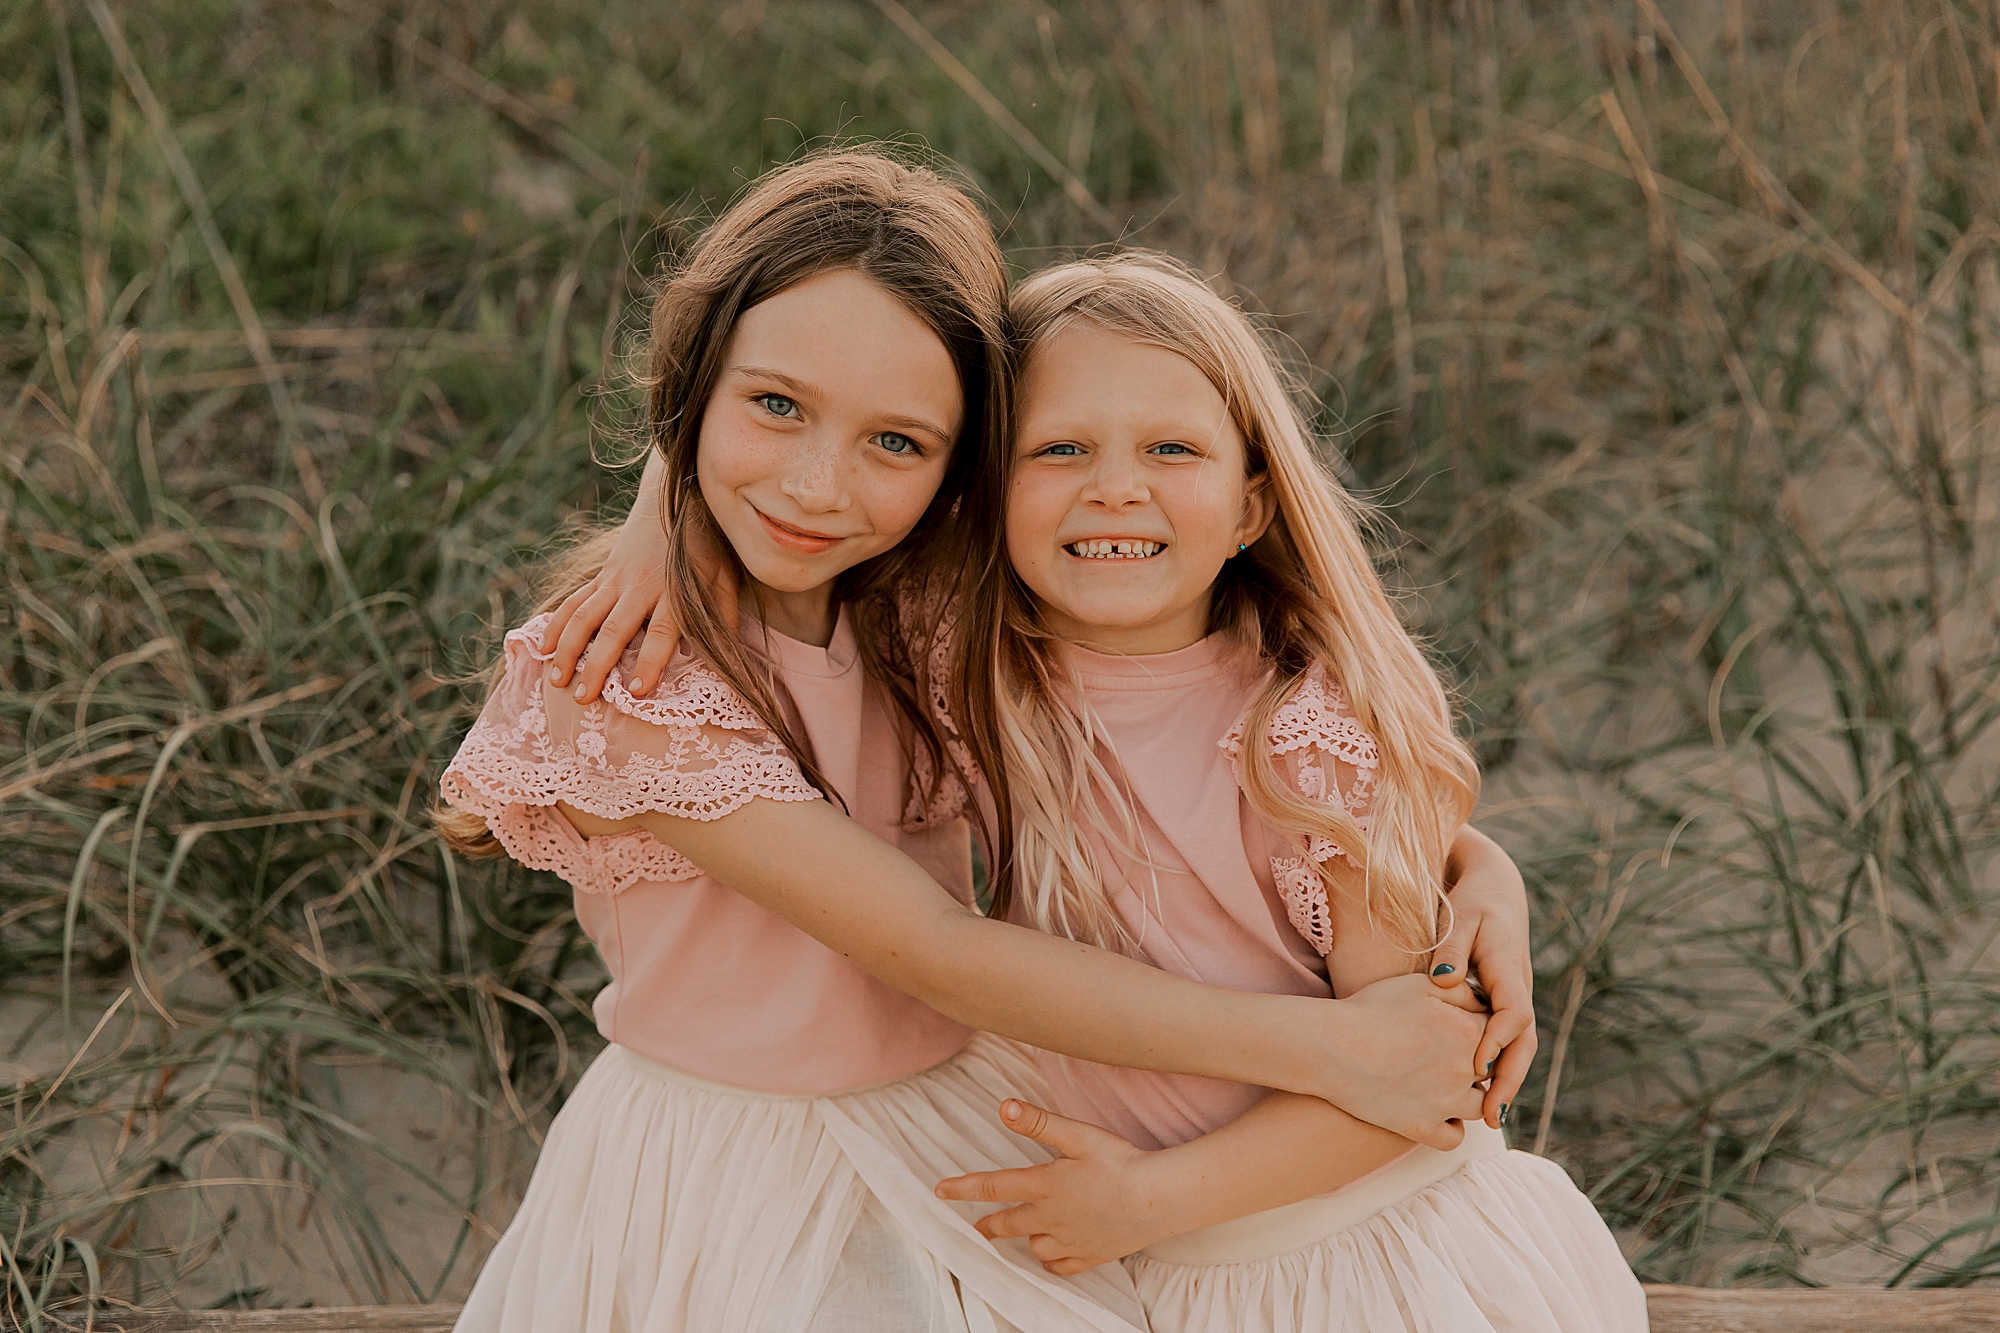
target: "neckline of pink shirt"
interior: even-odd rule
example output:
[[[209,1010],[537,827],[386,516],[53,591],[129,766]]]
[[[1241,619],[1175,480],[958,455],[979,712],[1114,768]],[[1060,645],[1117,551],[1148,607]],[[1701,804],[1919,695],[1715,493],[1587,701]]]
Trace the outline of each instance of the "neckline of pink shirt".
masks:
[[[1061,645],[1062,653],[1074,667],[1081,682],[1088,687],[1125,691],[1161,690],[1179,688],[1223,675],[1237,655],[1227,635],[1218,631],[1182,649],[1160,654],[1130,655],[1102,653],[1065,640]]]
[[[848,606],[844,603],[839,606],[833,633],[827,646],[823,648],[795,639],[769,627],[746,611],[738,635],[747,647],[764,655],[777,671],[785,675],[798,675],[826,679],[838,679],[855,670],[859,664],[858,644]]]

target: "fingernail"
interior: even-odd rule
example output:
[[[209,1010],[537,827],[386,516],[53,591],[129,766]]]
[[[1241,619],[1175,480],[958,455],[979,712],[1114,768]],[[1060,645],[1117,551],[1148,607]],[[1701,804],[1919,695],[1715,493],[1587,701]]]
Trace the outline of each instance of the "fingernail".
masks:
[[[548,669],[548,679],[553,683],[559,685],[562,683],[562,674],[559,666],[551,665]]]
[[[1017,1120],[1021,1117],[1022,1111],[1021,1103],[1009,1100],[1003,1104],[1002,1112],[1004,1117],[1009,1120]]]
[[[1502,1103],[1499,1115],[1499,1125],[1504,1128],[1506,1126],[1509,1114],[1510,1104],[1506,1103]]]
[[[1434,977],[1444,976],[1454,973],[1456,969],[1454,965],[1447,963],[1442,963],[1433,968],[1430,975]]]
[[[1488,1076],[1492,1076],[1496,1061],[1490,1061],[1486,1063],[1485,1071]]]
[[[579,703],[584,700],[586,693],[586,688],[583,684],[579,683],[574,692],[574,697]]]

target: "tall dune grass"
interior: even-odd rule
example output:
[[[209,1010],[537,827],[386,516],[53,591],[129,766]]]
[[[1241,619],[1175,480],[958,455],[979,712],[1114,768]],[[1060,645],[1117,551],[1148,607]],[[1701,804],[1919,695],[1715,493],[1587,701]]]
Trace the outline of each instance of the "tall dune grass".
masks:
[[[1070,0],[1052,7],[875,3],[219,3],[166,6],[20,0],[0,16],[0,904],[0,1323],[58,1329],[134,1306],[418,1301],[461,1294],[514,1203],[537,1138],[595,1044],[586,1003],[601,974],[551,878],[448,857],[423,810],[474,701],[468,681],[521,604],[535,551],[620,491],[633,306],[663,253],[761,167],[831,136],[892,136],[951,155],[987,194],[1021,267],[1117,238],[1170,249],[1217,273],[1288,338],[1342,443],[1345,474],[1392,505],[1402,536],[1385,557],[1460,685],[1490,776],[1486,819],[1528,870],[1537,905],[1544,1052],[1513,1119],[1518,1140],[1573,1170],[1651,1280],[1964,1284],[2000,1273],[1999,885],[2000,535],[1996,530],[2000,14],[1988,0],[1416,0],[1331,6],[1281,0]]]

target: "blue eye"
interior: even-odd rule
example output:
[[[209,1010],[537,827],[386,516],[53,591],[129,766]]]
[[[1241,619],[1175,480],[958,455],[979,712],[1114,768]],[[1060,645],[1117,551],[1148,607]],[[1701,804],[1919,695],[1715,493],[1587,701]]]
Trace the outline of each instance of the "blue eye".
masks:
[[[1044,452],[1045,456],[1080,456],[1082,451],[1078,445],[1068,442],[1063,442],[1049,446]]]
[[[906,436],[892,432],[884,432],[877,437],[878,442],[885,451],[893,455],[902,456],[912,456],[920,454],[921,450],[915,441]]]
[[[1192,455],[1194,451],[1186,444],[1175,441],[1168,441],[1155,446],[1149,451],[1158,454]]]
[[[797,405],[795,401],[781,394],[768,393],[758,395],[754,400],[775,416],[789,418],[797,415]]]

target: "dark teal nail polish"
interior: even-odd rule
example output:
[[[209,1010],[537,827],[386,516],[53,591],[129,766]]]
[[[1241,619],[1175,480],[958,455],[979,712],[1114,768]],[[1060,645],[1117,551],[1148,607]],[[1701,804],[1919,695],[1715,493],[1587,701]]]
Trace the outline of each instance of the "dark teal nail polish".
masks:
[[[1507,1123],[1510,1103],[1502,1103],[1498,1119],[1500,1127],[1504,1128]]]
[[[1441,963],[1432,969],[1431,976],[1436,977],[1452,974],[1456,970],[1454,965],[1447,963]]]
[[[1492,1075],[1496,1061],[1488,1061],[1485,1072],[1489,1077]]]

